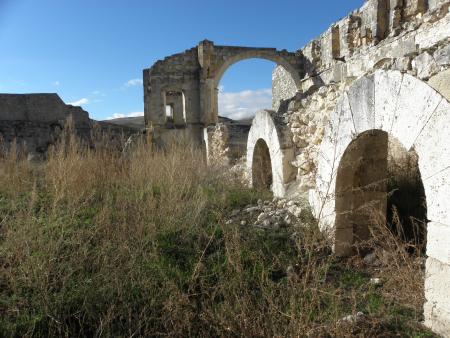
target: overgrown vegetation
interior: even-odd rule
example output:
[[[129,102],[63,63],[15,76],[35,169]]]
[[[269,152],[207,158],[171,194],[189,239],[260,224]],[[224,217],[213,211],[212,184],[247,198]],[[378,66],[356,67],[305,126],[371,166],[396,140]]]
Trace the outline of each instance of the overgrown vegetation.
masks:
[[[173,336],[177,337],[254,336],[309,336],[314,337],[349,336],[403,336],[432,337],[431,333],[420,326],[423,298],[423,261],[407,254],[401,242],[381,228],[372,242],[379,265],[367,267],[361,258],[341,260],[333,256],[330,243],[318,230],[313,220],[305,217],[300,223],[280,230],[267,230],[226,222],[231,211],[256,202],[264,193],[249,189],[225,174],[225,170],[205,167],[202,153],[189,146],[174,143],[165,153],[140,144],[129,157],[113,151],[105,144],[98,144],[95,151],[80,145],[74,137],[67,136],[51,153],[46,163],[36,166],[16,155],[14,149],[1,160],[0,191],[0,336],[70,337],[77,336]],[[371,277],[381,277],[382,285],[370,284]],[[365,314],[355,319],[341,320],[360,311]]]

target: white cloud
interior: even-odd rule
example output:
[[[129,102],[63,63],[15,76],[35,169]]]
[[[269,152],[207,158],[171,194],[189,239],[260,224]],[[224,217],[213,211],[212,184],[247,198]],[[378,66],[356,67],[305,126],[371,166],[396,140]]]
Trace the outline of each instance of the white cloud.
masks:
[[[131,79],[124,84],[124,87],[128,88],[131,87],[135,86],[139,86],[143,84],[143,80],[138,78],[134,78],[136,79]]]
[[[55,81],[51,84],[54,86],[58,86],[57,87],[61,85],[60,81]]]
[[[253,117],[258,110],[265,109],[270,109],[272,106],[272,93],[271,89],[247,90],[239,92],[224,92],[222,88],[219,87],[219,92],[218,96],[219,102],[219,115],[222,116],[237,120]]]
[[[69,105],[78,106],[85,105],[89,103],[89,99],[85,98],[82,98],[78,100],[73,102],[68,103]]]
[[[114,113],[113,116],[107,117],[107,120],[119,118],[132,117],[144,116],[144,112],[132,112],[128,113],[125,113],[127,114],[121,113]]]

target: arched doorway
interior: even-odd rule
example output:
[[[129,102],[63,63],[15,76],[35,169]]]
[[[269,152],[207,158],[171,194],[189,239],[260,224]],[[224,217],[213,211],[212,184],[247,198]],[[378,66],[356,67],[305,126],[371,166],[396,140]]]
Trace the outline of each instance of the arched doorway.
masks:
[[[371,248],[363,244],[372,236],[386,226],[397,238],[407,244],[411,244],[410,248],[422,253],[425,244],[426,224],[427,223],[425,193],[420,173],[417,155],[414,150],[407,151],[400,142],[383,130],[368,130],[357,136],[347,147],[342,157],[337,171],[335,205],[336,213],[335,228],[335,250],[338,255],[347,255],[358,252],[364,253]]]
[[[258,159],[262,149],[267,149],[270,156],[271,185],[270,188],[276,197],[285,197],[290,184],[295,180],[296,175],[296,171],[292,164],[294,160],[294,147],[292,141],[292,136],[290,130],[287,126],[281,125],[276,123],[273,118],[274,111],[263,110],[257,112],[250,129],[247,140],[246,157],[246,164],[252,186],[255,186],[253,176],[254,168],[268,168],[268,165],[264,165],[258,164],[254,166],[253,161]],[[259,175],[258,170],[255,175]],[[268,182],[267,178],[263,181]],[[266,170],[266,174],[270,171]]]
[[[375,129],[383,131],[388,135],[387,143],[389,149],[389,137],[395,138],[390,147],[395,149],[397,140],[409,154],[407,163],[418,163],[419,170],[407,170],[406,180],[411,182],[410,176],[420,176],[426,198],[426,232],[425,299],[424,311],[425,325],[441,332],[449,332],[444,327],[450,327],[449,313],[450,257],[450,142],[450,130],[449,126],[450,112],[450,102],[424,82],[410,75],[394,71],[378,71],[355,81],[341,99],[335,110],[331,115],[321,144],[315,190],[310,192],[310,201],[321,228],[335,235],[335,254],[348,254],[353,238],[349,239],[353,234],[347,225],[347,234],[343,231],[345,222],[340,220],[346,210],[352,211],[345,194],[346,190],[342,182],[351,182],[355,171],[349,170],[350,178],[345,178],[346,172],[338,168],[350,162],[341,157],[348,157],[349,147],[361,134]],[[421,197],[413,196],[415,201],[406,208],[418,208],[423,217],[424,205],[420,205]],[[422,190],[420,184],[408,184],[403,190],[411,189],[416,194]],[[390,183],[398,187],[405,175],[400,175]],[[397,201],[405,198],[400,195],[393,198],[391,205],[399,206]],[[386,134],[380,134],[380,142],[386,144]],[[386,190],[391,189],[386,180]],[[389,169],[389,157],[385,164]],[[384,167],[377,162],[375,166]],[[386,199],[386,211],[389,205]],[[372,160],[378,158],[372,155]],[[386,213],[388,221],[390,215]]]
[[[273,175],[272,170],[271,159],[269,149],[266,143],[263,139],[259,139],[256,143],[254,149],[253,155],[252,170],[252,177],[253,187],[259,189],[271,189],[273,182]]]

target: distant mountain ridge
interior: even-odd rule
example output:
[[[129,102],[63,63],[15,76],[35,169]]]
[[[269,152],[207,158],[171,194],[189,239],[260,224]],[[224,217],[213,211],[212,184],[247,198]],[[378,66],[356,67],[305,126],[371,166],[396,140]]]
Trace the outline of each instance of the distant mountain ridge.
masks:
[[[138,116],[136,117],[127,117],[111,119],[102,121],[104,122],[136,129],[144,129],[145,125],[144,116]],[[240,120],[234,120],[224,117],[219,116],[219,122],[230,124],[245,125],[251,125],[253,118],[246,119]]]

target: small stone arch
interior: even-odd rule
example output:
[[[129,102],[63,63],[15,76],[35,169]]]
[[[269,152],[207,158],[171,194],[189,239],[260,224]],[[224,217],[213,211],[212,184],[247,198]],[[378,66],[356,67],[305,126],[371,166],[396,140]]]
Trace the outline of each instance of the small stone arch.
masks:
[[[270,156],[270,167],[272,172],[271,189],[275,196],[281,197],[286,194],[287,185],[295,179],[295,171],[291,163],[294,158],[294,150],[289,129],[281,124],[276,122],[273,117],[275,112],[267,110],[257,112],[250,129],[247,144],[247,168],[250,178],[251,184],[258,186],[259,182],[257,178],[252,175],[255,173],[268,177],[268,173],[263,174],[262,170],[268,170],[268,165],[264,168],[258,167],[258,163],[254,163],[254,160],[260,158],[254,153],[260,154],[261,148],[263,144],[268,148],[268,152]]]
[[[310,191],[310,201],[322,229],[331,231],[335,236],[335,249],[337,254],[348,254],[336,232],[337,221],[336,209],[340,200],[335,187],[339,187],[339,167],[346,151],[353,141],[366,132],[372,130],[380,131],[396,139],[408,151],[414,150],[418,157],[418,162],[427,204],[427,237],[426,252],[427,256],[425,288],[425,325],[440,331],[443,326],[450,328],[450,293],[447,288],[450,283],[450,141],[450,103],[427,84],[410,75],[394,71],[378,71],[373,74],[365,76],[355,81],[339,102],[336,109],[331,115],[320,150],[315,190]]]
[[[253,187],[259,189],[271,189],[273,181],[272,167],[271,162],[270,152],[266,142],[261,138],[256,142],[253,153],[252,170],[252,179]]]

